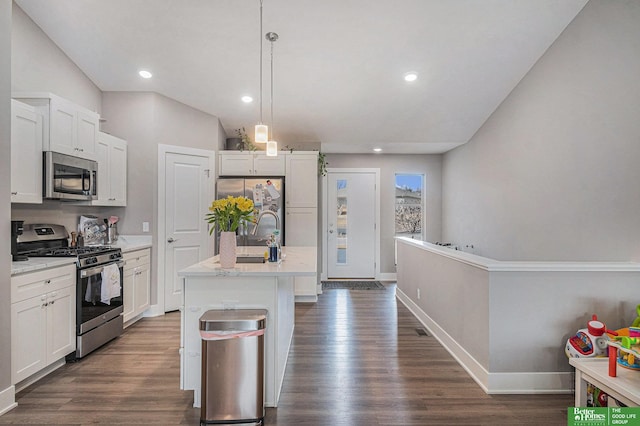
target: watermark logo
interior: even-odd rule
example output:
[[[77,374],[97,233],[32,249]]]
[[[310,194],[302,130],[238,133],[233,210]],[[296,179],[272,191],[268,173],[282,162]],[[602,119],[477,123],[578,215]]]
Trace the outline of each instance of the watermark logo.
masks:
[[[567,421],[567,426],[608,426],[613,425],[640,426],[640,408],[636,407],[569,407]]]
[[[569,423],[574,426],[608,426],[608,408],[604,407],[591,407],[587,408],[581,407],[574,407],[569,410],[569,416],[573,418],[573,423]]]

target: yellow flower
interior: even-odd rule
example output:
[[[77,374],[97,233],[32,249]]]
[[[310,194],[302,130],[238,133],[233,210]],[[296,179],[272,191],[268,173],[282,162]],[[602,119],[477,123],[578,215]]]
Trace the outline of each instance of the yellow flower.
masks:
[[[253,220],[254,206],[253,201],[245,197],[238,197],[228,196],[227,198],[214,200],[209,208],[210,213],[205,215],[205,220],[209,223],[214,225],[210,230],[210,234],[217,227],[222,231],[236,231],[240,223]]]

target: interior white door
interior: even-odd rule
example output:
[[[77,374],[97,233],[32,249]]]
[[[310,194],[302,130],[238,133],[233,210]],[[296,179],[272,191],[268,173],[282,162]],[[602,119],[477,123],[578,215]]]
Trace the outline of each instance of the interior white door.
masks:
[[[329,172],[327,178],[327,277],[331,279],[344,278],[375,278],[376,214],[376,175],[372,172]]]
[[[181,280],[177,275],[177,271],[205,259],[208,255],[210,239],[207,224],[204,218],[210,203],[211,183],[210,156],[168,152],[165,158],[165,206],[164,277],[165,283],[164,287],[165,299],[164,308],[165,312],[176,310],[180,307],[182,294],[181,285]]]

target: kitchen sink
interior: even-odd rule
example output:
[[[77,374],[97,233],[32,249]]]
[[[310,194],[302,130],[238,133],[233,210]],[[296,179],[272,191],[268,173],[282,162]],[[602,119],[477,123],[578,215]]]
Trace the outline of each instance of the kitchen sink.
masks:
[[[236,258],[236,262],[239,263],[265,263],[265,260],[264,255],[242,254],[238,254]]]

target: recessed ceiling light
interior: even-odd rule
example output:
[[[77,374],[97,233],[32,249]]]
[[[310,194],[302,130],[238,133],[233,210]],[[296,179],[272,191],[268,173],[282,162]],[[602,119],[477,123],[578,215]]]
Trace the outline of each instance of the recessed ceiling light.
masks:
[[[404,80],[408,82],[412,82],[417,80],[418,76],[416,72],[406,72],[404,76]]]
[[[244,96],[240,99],[245,103],[249,103],[253,102],[253,98],[250,96]]]
[[[373,151],[376,152],[381,152],[382,150],[382,148],[373,148]]]
[[[141,70],[140,72],[139,70],[139,75],[143,78],[148,79],[152,77],[152,73],[146,70]]]

